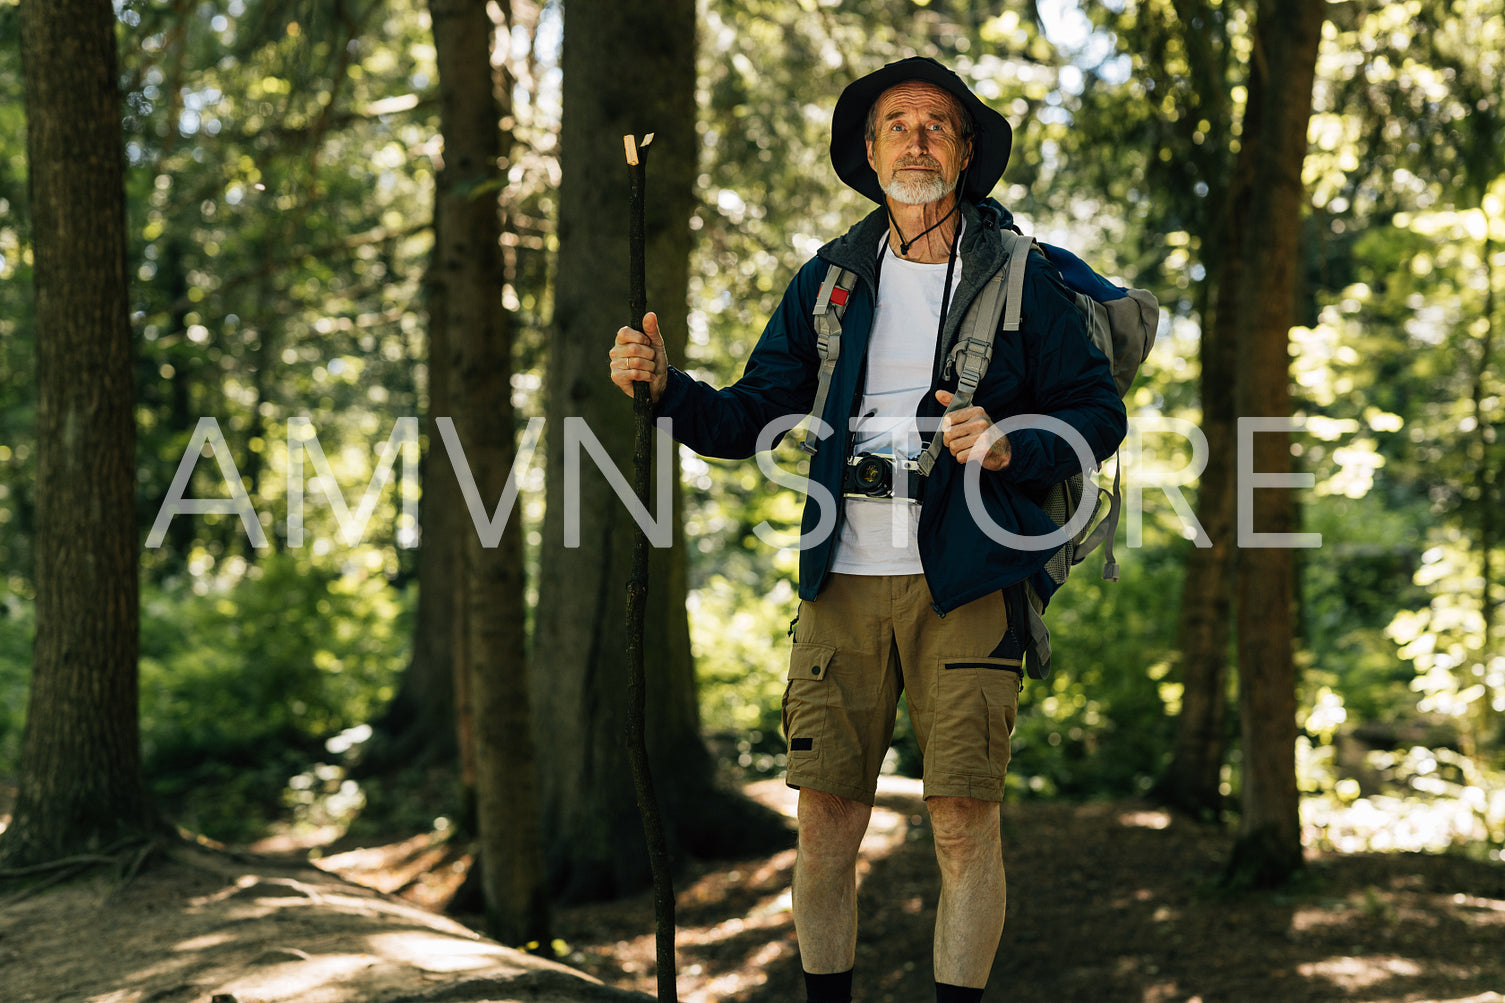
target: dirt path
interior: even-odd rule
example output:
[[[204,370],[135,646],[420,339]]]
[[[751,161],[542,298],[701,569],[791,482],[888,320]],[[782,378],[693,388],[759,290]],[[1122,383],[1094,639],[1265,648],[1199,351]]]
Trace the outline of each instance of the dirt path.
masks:
[[[97,875],[0,908],[0,1002],[11,1003],[471,1003],[475,1001],[573,1003],[646,1000],[642,995],[608,987],[563,966],[501,947],[460,924],[395,896],[384,895],[313,867],[215,851],[179,848],[124,885],[111,875]]]
[[[1007,925],[986,999],[1017,1003],[1312,1003],[1320,1001],[1479,1003],[1505,1000],[1505,866],[1452,857],[1400,854],[1316,858],[1300,889],[1276,895],[1234,895],[1216,887],[1232,841],[1223,829],[1195,824],[1136,802],[1006,805],[1002,817],[1010,888]],[[804,995],[786,894],[793,852],[732,867],[705,868],[680,884],[680,998],[687,1003],[799,1003]],[[863,858],[856,998],[864,1003],[926,1003],[934,997],[929,965],[937,879],[929,830],[917,782],[886,779]],[[559,918],[559,935],[579,948],[570,963],[619,985],[651,991],[652,938],[622,934],[651,929],[651,902],[643,899],[568,912]],[[791,806],[780,784],[754,786],[764,800]]]
[[[1215,884],[1230,844],[1223,830],[1179,820],[1140,803],[1114,802],[1088,805],[1024,804],[1004,807],[1010,915],[987,999],[1033,1003],[1308,1003],[1318,1001],[1505,1003],[1505,866],[1449,857],[1395,854],[1315,858],[1301,888],[1277,895],[1230,895]],[[322,862],[337,874],[266,858],[191,849],[123,886],[103,875],[0,907],[0,1003],[209,1003],[223,993],[242,1003],[481,1003],[646,1000],[654,989],[651,897],[563,910],[555,919],[567,967],[501,947],[418,904],[439,900],[456,882],[455,858],[424,836],[403,843],[344,854]],[[680,999],[685,1003],[798,1003],[803,996],[787,894],[793,852],[767,858],[693,867],[678,880]],[[934,997],[928,968],[937,876],[923,804],[913,782],[886,782],[863,855],[857,997],[863,1003],[926,1003]],[[777,782],[754,785],[753,794],[788,810],[791,796]]]

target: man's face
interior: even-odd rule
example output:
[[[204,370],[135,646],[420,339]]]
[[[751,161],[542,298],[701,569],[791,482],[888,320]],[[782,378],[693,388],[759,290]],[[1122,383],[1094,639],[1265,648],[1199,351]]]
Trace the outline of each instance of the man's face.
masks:
[[[874,115],[875,136],[867,142],[867,157],[885,193],[896,202],[915,205],[938,201],[954,189],[961,170],[971,161],[971,143],[962,138],[960,112],[952,95],[933,84],[913,81],[895,85],[879,97]]]

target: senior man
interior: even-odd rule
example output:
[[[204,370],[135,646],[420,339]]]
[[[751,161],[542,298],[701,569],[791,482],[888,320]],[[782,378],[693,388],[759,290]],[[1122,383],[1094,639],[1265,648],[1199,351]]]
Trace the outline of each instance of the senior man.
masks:
[[[670,367],[654,313],[645,316],[643,332],[623,327],[610,354],[613,382],[630,395],[635,381],[648,381],[657,415],[672,418],[674,437],[704,455],[743,459],[764,448],[818,402],[801,541],[798,614],[783,709],[788,751],[787,783],[799,790],[793,909],[809,1002],[850,1001],[857,935],[856,864],[902,692],[923,758],[923,785],[941,877],[933,958],[937,1001],[980,1001],[1004,927],[1006,889],[998,818],[1023,672],[1019,637],[1009,629],[1005,590],[1027,580],[1048,596],[1047,551],[999,544],[988,524],[1025,538],[1056,529],[1036,503],[1046,488],[1081,469],[1070,439],[1027,425],[1000,435],[994,421],[1035,414],[1065,421],[1102,461],[1119,445],[1127,423],[1106,359],[1091,341],[1058,272],[1036,251],[1027,260],[1019,331],[998,337],[972,404],[942,415],[958,385],[947,359],[968,308],[1006,260],[1011,214],[988,196],[1006,167],[1012,140],[1010,125],[942,64],[915,56],[888,65],[846,87],[833,114],[831,155],[838,177],[879,206],[799,269],[736,384],[717,390]],[[833,263],[857,276],[844,303],[839,352],[827,365],[813,316]],[[942,436],[940,460],[922,477],[913,465],[931,433]],[[964,464],[980,465],[970,490]]]

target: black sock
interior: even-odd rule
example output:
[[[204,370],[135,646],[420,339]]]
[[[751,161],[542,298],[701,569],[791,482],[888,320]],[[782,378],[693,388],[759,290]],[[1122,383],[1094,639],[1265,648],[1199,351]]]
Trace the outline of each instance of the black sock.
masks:
[[[807,1003],[850,1003],[853,978],[853,969],[842,973],[818,974],[804,973],[807,997]]]
[[[981,1003],[984,990],[980,988],[970,988],[936,982],[936,1003]]]

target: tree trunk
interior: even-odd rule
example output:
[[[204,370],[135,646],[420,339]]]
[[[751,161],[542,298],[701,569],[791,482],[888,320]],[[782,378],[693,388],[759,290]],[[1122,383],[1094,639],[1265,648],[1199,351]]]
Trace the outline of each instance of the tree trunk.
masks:
[[[28,160],[35,254],[38,414],[36,554],[36,633],[30,699],[13,820],[0,842],[0,855],[9,866],[38,863],[157,833],[161,829],[142,780],[138,718],[138,540],[135,499],[134,349],[129,319],[121,117],[113,6],[106,0],[24,0],[20,13],[26,95]]]
[[[563,104],[556,332],[549,367],[547,508],[534,653],[534,672],[550,885],[566,900],[607,897],[646,886],[650,874],[624,746],[626,673],[624,613],[634,527],[628,508],[582,450],[579,495],[566,498],[563,477],[565,421],[583,418],[583,430],[600,442],[624,477],[630,479],[632,404],[606,377],[606,356],[616,330],[628,321],[627,216],[628,186],[622,136],[656,134],[646,160],[648,307],[658,314],[672,359],[682,359],[686,341],[688,272],[697,152],[695,89],[695,8],[692,0],[669,0],[653,6],[604,0],[571,0],[563,46]],[[701,740],[685,603],[687,585],[682,549],[677,547],[652,553],[645,639],[648,735],[654,780],[672,847],[694,853],[735,850],[770,835],[764,820],[736,799],[716,800],[711,759]],[[674,514],[673,539],[680,539],[677,462],[668,473]],[[578,518],[580,546],[565,546],[565,526]]]
[[[1155,790],[1166,803],[1196,815],[1222,813],[1221,772],[1226,749],[1229,652],[1236,564],[1236,406],[1239,321],[1236,303],[1244,276],[1242,253],[1248,220],[1249,199],[1229,197],[1206,245],[1216,249],[1209,263],[1212,309],[1202,311],[1200,398],[1202,407],[1201,430],[1207,441],[1207,463],[1198,483],[1197,517],[1212,546],[1194,548],[1187,561],[1180,609],[1179,640],[1183,693],[1172,759]]]
[[[1247,199],[1249,221],[1243,244],[1245,261],[1259,265],[1247,269],[1238,285],[1237,334],[1238,412],[1243,418],[1290,417],[1289,335],[1296,293],[1300,223],[1305,201],[1302,173],[1324,6],[1300,0],[1260,0],[1248,100],[1232,200]],[[1292,552],[1288,545],[1242,545],[1237,586],[1239,691],[1243,756],[1243,810],[1240,834],[1229,867],[1230,881],[1261,887],[1279,885],[1303,865],[1295,771],[1296,679],[1293,649],[1294,586]],[[1295,510],[1288,487],[1255,490],[1252,527],[1255,533],[1292,534]],[[1288,476],[1292,467],[1288,433],[1266,432],[1253,435],[1252,470],[1262,475]]]
[[[1183,690],[1172,759],[1156,786],[1156,795],[1168,804],[1194,815],[1220,815],[1222,806],[1221,773],[1226,747],[1228,671],[1235,547],[1235,345],[1229,310],[1203,314],[1201,353],[1202,430],[1208,445],[1208,461],[1198,483],[1197,516],[1212,545],[1192,549],[1186,566],[1180,610],[1179,645]],[[1238,272],[1233,255],[1224,257],[1219,290],[1227,290]]]
[[[489,515],[503,495],[514,457],[514,422],[510,394],[512,321],[502,306],[501,222],[496,199],[503,156],[500,107],[491,64],[493,25],[486,0],[430,0],[440,81],[441,125],[445,140],[436,225],[437,281],[444,283],[444,307],[452,368],[456,434],[466,461],[454,463],[462,480],[470,476]],[[483,539],[478,527],[462,526],[463,602],[457,607],[464,624],[458,635],[468,652],[475,749],[475,803],[488,934],[507,944],[547,939],[547,916],[525,645],[524,571],[520,519],[505,511],[506,524],[498,539]]]
[[[454,416],[444,283],[438,275],[439,263],[435,257],[426,281],[428,322],[427,371],[427,406],[424,424],[427,446],[420,465],[419,523],[422,533],[416,558],[418,590],[413,635],[413,652],[396,693],[373,728],[376,733],[359,767],[364,776],[410,766],[454,767],[461,748],[455,675],[455,634],[460,593],[454,580],[464,533],[468,530],[455,473],[449,461],[436,418]],[[435,217],[441,213],[436,192]],[[473,786],[473,775],[466,775],[467,786]],[[436,231],[435,247],[444,239]]]
[[[1193,230],[1206,273],[1198,288],[1201,430],[1207,446],[1207,465],[1199,476],[1196,517],[1210,545],[1194,548],[1187,559],[1179,608],[1176,670],[1183,689],[1172,758],[1152,791],[1162,802],[1196,816],[1217,816],[1222,811],[1221,774],[1227,743],[1227,714],[1235,543],[1235,316],[1232,299],[1238,281],[1246,202],[1227,198],[1235,138],[1231,56],[1235,30],[1231,17],[1207,0],[1177,0],[1173,5],[1145,9],[1127,24],[1126,45],[1141,53],[1153,92],[1175,99],[1174,113],[1160,112],[1155,127],[1164,152],[1147,163],[1148,182],[1165,194],[1156,201],[1160,217]],[[1184,53],[1184,65],[1167,59],[1168,51]]]

